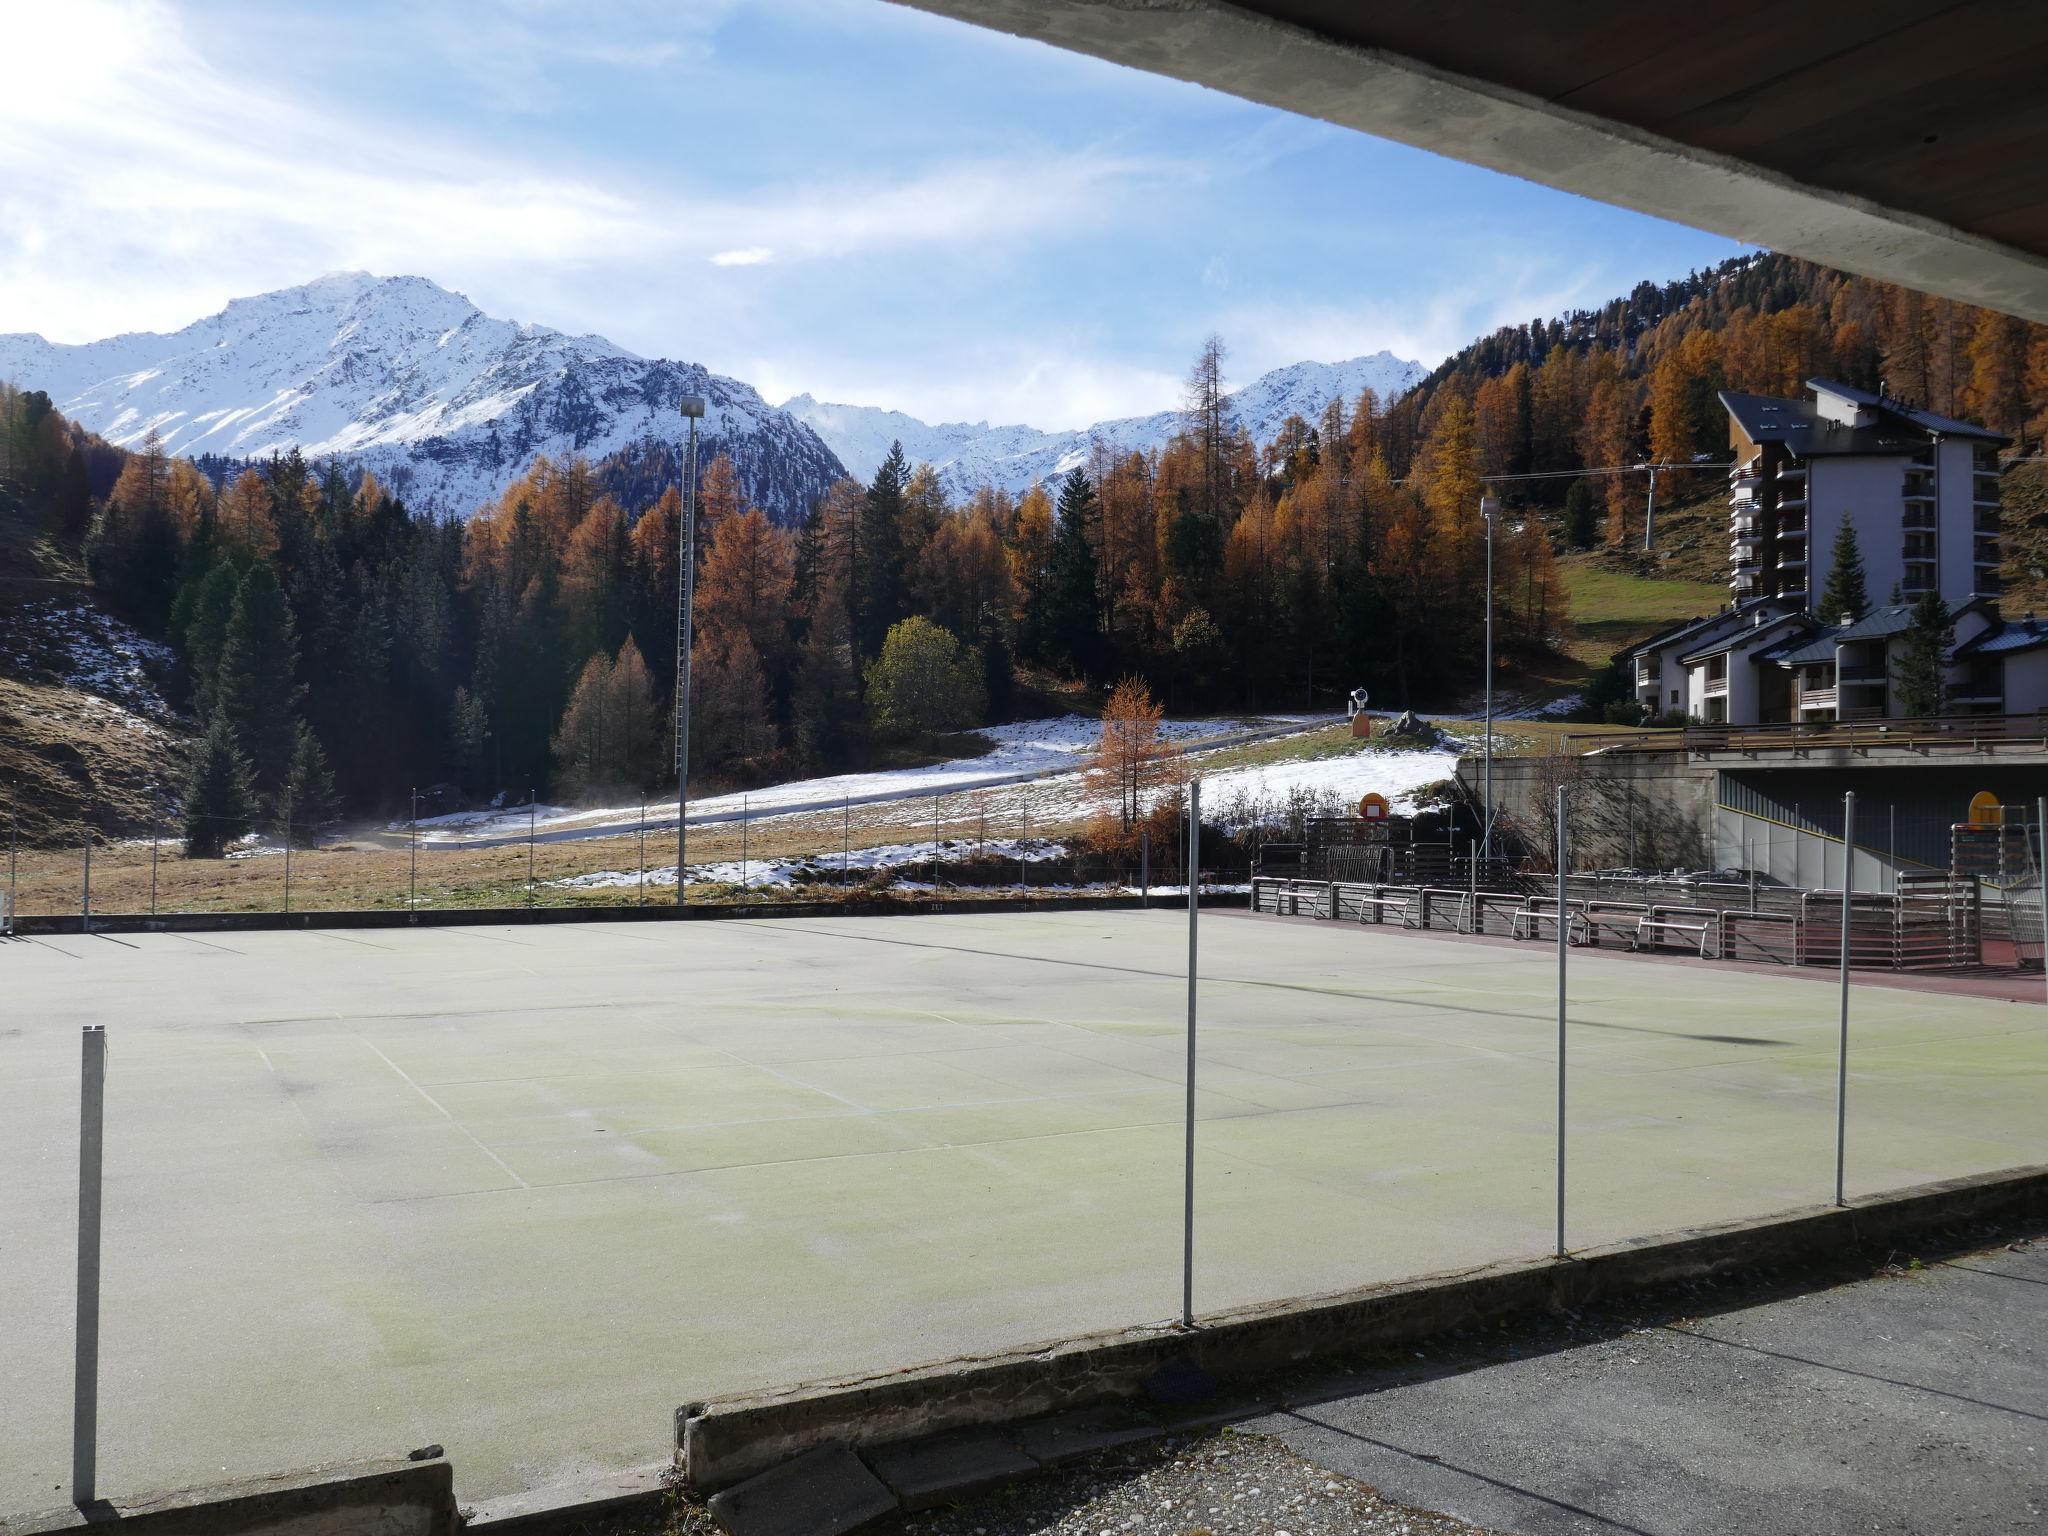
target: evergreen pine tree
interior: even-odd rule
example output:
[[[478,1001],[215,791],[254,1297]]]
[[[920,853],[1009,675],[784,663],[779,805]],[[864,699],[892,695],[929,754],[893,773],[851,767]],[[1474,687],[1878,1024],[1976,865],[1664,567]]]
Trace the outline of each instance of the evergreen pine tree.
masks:
[[[251,828],[255,808],[248,767],[237,747],[233,732],[224,716],[216,715],[201,738],[193,758],[184,795],[184,836],[187,858],[219,858],[227,845],[246,834]]]
[[[66,538],[79,538],[85,533],[91,520],[92,502],[88,469],[81,451],[75,445],[67,456],[55,504],[59,528]]]
[[[1953,636],[1950,612],[1939,594],[1931,591],[1915,603],[1902,642],[1902,651],[1892,676],[1895,699],[1902,714],[1909,717],[1930,717],[1942,713],[1945,701],[1945,664]]]
[[[226,562],[215,565],[182,595],[175,618],[183,621],[174,627],[180,638],[191,682],[195,712],[202,718],[210,717],[216,704],[219,666],[240,580],[236,566]]]
[[[858,516],[859,561],[855,571],[855,639],[859,655],[877,655],[891,626],[901,617],[903,579],[901,529],[905,485],[910,473],[900,442],[894,444],[865,494]]]
[[[1853,522],[1844,519],[1833,545],[1831,566],[1817,613],[1826,624],[1839,624],[1845,617],[1854,622],[1866,617],[1870,607],[1866,589],[1865,573]]]
[[[1594,544],[1598,530],[1598,511],[1592,487],[1588,481],[1581,479],[1572,482],[1567,492],[1564,507],[1565,534],[1568,546],[1573,549],[1589,549]]]
[[[296,848],[315,845],[320,829],[335,820],[341,808],[329,760],[312,728],[302,720],[296,724],[293,749],[282,792],[276,797],[275,820],[278,829]]]
[[[221,648],[214,703],[234,732],[236,743],[248,761],[253,784],[260,795],[271,796],[281,789],[293,753],[295,713],[299,690],[295,678],[297,646],[288,604],[267,562],[252,563],[239,584]]]
[[[820,585],[801,647],[791,705],[791,725],[794,751],[800,763],[813,768],[835,767],[859,759],[863,742],[860,689],[854,660],[847,609],[838,586],[828,581]]]
[[[1070,472],[1061,489],[1051,551],[1047,601],[1047,626],[1052,653],[1064,658],[1077,676],[1092,677],[1099,668],[1101,651],[1096,592],[1097,561],[1090,532],[1100,513],[1092,485],[1081,468]]]
[[[454,691],[449,720],[449,762],[457,781],[468,793],[475,793],[482,779],[486,758],[486,749],[491,736],[488,713],[482,698],[465,686],[458,686]]]

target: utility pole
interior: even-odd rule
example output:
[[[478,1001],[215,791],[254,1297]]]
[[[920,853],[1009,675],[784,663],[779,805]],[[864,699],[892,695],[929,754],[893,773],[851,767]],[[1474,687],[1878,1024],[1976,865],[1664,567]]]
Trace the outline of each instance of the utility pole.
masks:
[[[1481,860],[1491,863],[1491,839],[1494,817],[1493,763],[1494,733],[1493,669],[1494,661],[1494,537],[1500,506],[1497,497],[1481,496],[1480,509],[1486,532],[1485,582],[1486,586],[1485,622],[1485,707],[1484,777]],[[1477,868],[1472,873],[1473,888],[1477,888]]]
[[[678,402],[679,412],[688,422],[683,525],[680,535],[677,638],[675,759],[678,778],[678,815],[676,904],[680,907],[685,901],[687,778],[690,712],[691,648],[694,590],[694,557],[697,481],[697,423],[704,414],[706,402],[702,396],[684,395]]]
[[[1657,463],[1648,463],[1636,467],[1648,470],[1648,486],[1644,540],[1643,548],[1646,552],[1654,550],[1654,524],[1655,502],[1658,472],[1663,466]]]

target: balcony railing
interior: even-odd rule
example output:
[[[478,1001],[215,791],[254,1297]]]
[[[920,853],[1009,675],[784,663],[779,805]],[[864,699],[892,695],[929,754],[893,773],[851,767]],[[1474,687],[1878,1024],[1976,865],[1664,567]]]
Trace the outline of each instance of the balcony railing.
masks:
[[[1710,678],[1705,681],[1703,687],[1703,695],[1710,698],[1726,696],[1728,689],[1728,679],[1724,676],[1720,678]]]
[[[1836,688],[1831,687],[1823,689],[1808,689],[1796,691],[1794,697],[1795,707],[1802,710],[1820,708],[1832,709],[1836,707],[1838,697]]]

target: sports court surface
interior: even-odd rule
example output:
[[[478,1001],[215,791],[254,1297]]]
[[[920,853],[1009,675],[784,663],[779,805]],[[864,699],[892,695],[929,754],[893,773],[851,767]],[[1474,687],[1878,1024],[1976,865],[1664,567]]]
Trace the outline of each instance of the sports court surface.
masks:
[[[103,1022],[109,1033],[100,1486],[118,1494],[444,1443],[467,1500],[663,1459],[680,1402],[1173,1317],[1179,1304],[1186,915],[1161,911],[33,939],[0,945],[0,1296],[0,1513],[61,1505],[67,1480],[79,1026]],[[1554,978],[1552,949],[1215,912],[1203,916],[1196,1310],[1217,1309],[1548,1252],[1553,1208]],[[1833,1189],[1835,989],[1830,977],[1659,963],[1572,952],[1570,1243],[1575,1247],[1825,1200]],[[1848,1183],[1852,1194],[2048,1160],[2048,1007],[1861,985],[1854,991]]]

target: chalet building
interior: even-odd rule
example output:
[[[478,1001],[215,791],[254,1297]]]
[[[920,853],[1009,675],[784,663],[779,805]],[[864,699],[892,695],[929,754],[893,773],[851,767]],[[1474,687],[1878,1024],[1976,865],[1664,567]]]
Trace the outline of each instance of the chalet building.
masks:
[[[1730,423],[1730,608],[1656,634],[1631,653],[1635,699],[1652,715],[1678,713],[1706,723],[1814,722],[1899,716],[1893,681],[1915,601],[1939,593],[1955,621],[1946,692],[1953,711],[2003,714],[2048,711],[2048,622],[2003,620],[1997,605],[2001,550],[1997,452],[2010,441],[1997,433],[1831,380],[1813,379],[1808,400],[1722,392]],[[1854,527],[1869,593],[1891,599],[1860,618],[1813,612],[1843,526]]]

